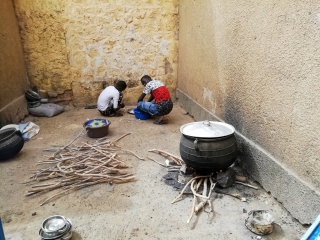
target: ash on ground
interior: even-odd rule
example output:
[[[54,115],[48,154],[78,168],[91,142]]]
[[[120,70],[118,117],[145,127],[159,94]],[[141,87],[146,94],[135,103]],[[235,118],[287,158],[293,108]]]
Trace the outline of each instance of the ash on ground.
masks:
[[[192,175],[183,175],[182,173],[178,172],[168,172],[167,174],[163,176],[163,181],[168,185],[172,186],[174,189],[174,190],[178,191],[182,190],[185,185],[192,177]],[[188,192],[188,189],[187,190]]]

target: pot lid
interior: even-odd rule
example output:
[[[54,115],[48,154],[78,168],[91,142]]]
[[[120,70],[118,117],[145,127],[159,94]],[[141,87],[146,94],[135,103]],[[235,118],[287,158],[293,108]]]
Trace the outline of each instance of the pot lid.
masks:
[[[72,225],[71,221],[62,216],[58,215],[55,215],[48,218],[43,222],[41,227],[39,231],[39,235],[40,235],[42,240],[54,240],[61,239],[61,240],[65,239],[69,239],[70,233],[72,230]]]
[[[193,137],[206,138],[215,138],[227,136],[233,134],[235,130],[234,127],[226,123],[221,122],[211,121],[206,120],[204,121],[194,122],[186,124],[180,127],[180,129],[181,133],[187,136]]]
[[[47,232],[45,233],[55,232],[63,230],[64,231],[67,225],[67,221],[65,217],[59,215],[55,215],[48,218],[43,222],[42,227],[43,231]]]

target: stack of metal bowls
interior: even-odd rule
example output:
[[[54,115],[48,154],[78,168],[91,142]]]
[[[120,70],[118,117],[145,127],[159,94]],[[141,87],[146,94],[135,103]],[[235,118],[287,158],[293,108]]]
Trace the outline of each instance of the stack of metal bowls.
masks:
[[[64,217],[59,215],[55,215],[50,217],[49,217],[43,221],[39,234],[41,236],[41,240],[67,240],[71,239],[72,235],[72,225],[70,221]]]

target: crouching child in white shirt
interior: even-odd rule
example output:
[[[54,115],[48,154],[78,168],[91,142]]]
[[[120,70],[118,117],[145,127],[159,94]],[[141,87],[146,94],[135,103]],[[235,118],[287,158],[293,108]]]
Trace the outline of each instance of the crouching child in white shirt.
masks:
[[[120,80],[116,82],[114,86],[109,86],[104,89],[101,93],[98,99],[97,103],[97,107],[99,111],[102,115],[111,117],[118,116],[122,116],[123,114],[119,112],[120,108],[124,108],[124,103],[122,103],[123,94],[122,92],[126,89],[127,85],[125,81],[121,80]]]

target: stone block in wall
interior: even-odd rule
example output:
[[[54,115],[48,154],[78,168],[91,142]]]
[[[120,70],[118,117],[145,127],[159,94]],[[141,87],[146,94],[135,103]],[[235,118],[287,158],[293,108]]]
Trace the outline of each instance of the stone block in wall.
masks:
[[[11,102],[1,109],[0,110],[0,128],[8,124],[17,124],[29,114],[27,107],[27,102],[25,98],[25,95],[22,95]]]

